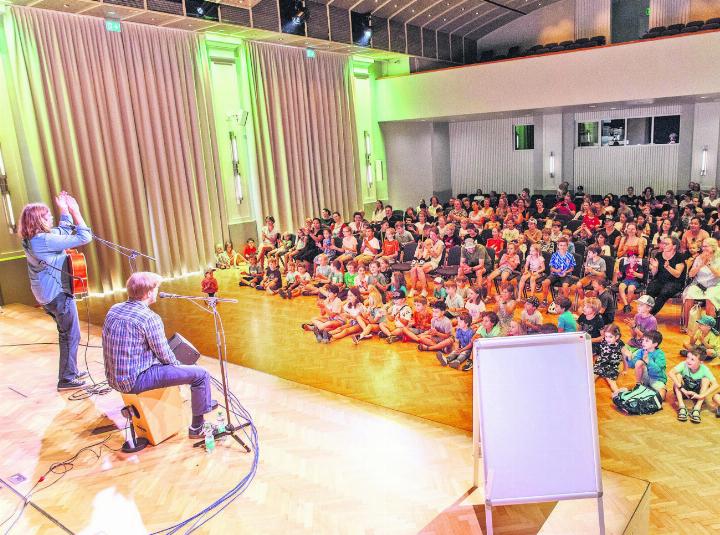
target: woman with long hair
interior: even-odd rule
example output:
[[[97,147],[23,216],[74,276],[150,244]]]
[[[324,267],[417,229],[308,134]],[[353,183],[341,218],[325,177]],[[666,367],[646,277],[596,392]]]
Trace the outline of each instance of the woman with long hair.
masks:
[[[25,206],[20,216],[19,231],[27,260],[31,289],[36,300],[55,321],[59,335],[59,370],[57,387],[58,391],[82,388],[87,372],[79,372],[77,366],[77,351],[80,340],[80,332],[77,307],[70,289],[66,287],[63,276],[67,257],[65,250],[85,245],[92,240],[92,235],[85,223],[76,200],[64,191],[54,199],[60,213],[59,226],[53,226],[53,217],[49,208],[43,203],[33,203]]]
[[[718,246],[718,241],[713,238],[708,238],[703,241],[701,251],[695,258],[688,274],[692,281],[683,292],[683,324],[686,326],[690,310],[696,301],[704,300],[706,313],[714,318],[720,304],[720,252]]]

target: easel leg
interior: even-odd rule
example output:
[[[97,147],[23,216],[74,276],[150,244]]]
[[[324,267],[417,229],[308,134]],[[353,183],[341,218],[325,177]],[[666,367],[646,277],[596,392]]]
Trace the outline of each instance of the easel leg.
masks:
[[[493,535],[493,523],[492,510],[492,506],[486,501],[485,505],[486,527],[486,535]]]
[[[604,504],[602,495],[597,498],[598,502],[598,509],[599,521],[600,535],[605,535],[605,531],[604,508]]]

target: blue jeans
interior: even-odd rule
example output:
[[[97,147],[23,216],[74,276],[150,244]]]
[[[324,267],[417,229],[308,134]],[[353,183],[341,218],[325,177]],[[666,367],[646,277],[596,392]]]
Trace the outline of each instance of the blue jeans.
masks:
[[[62,292],[50,302],[42,306],[44,310],[55,320],[59,336],[59,367],[58,384],[74,381],[78,375],[77,360],[77,352],[80,340],[80,331],[77,307],[73,297]]]
[[[130,393],[135,394],[150,390],[185,384],[191,385],[191,403],[193,416],[201,416],[211,411],[211,386],[209,373],[202,367],[195,365],[168,365],[158,364],[152,366],[141,373],[136,379]]]

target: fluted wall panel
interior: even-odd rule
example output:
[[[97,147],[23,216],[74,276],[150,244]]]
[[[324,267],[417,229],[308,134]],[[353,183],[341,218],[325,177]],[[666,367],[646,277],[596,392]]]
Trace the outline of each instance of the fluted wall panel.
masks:
[[[611,0],[577,0],[575,8],[575,38],[587,38],[599,35],[606,36],[610,41],[611,31]]]
[[[453,194],[474,192],[478,189],[516,192],[525,187],[533,187],[533,150],[514,151],[514,141],[513,124],[533,124],[533,117],[518,117],[504,119],[450,123],[451,181]]]
[[[666,26],[672,24],[689,22],[690,8],[690,0],[650,0],[650,10],[649,27]]]

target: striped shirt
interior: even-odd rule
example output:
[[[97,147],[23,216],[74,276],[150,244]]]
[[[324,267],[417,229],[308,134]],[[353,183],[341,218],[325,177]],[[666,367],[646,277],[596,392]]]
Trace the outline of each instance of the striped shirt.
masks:
[[[112,306],[105,319],[102,336],[102,342],[106,373],[109,385],[120,392],[130,392],[138,376],[153,365],[162,364],[179,365],[166,339],[161,318],[141,301],[127,301]]]

